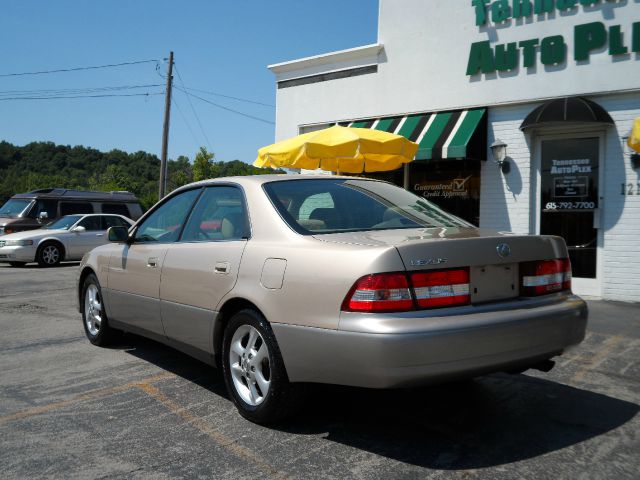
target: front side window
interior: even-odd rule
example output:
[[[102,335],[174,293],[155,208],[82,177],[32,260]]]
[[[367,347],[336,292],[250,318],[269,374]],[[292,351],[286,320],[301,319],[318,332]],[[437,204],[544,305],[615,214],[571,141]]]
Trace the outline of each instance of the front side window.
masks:
[[[57,212],[58,200],[38,199],[29,214],[29,218],[40,218],[41,213],[47,213],[46,218],[53,219],[57,217]]]
[[[193,204],[200,193],[202,189],[195,189],[186,191],[174,196],[162,204],[151,213],[137,229],[134,241],[138,243],[143,242],[174,242],[178,240],[184,223],[190,211]]]
[[[367,180],[357,180],[331,179],[325,180],[301,179],[297,180],[271,182],[264,185],[264,189],[274,205],[291,228],[302,234],[331,233],[354,231],[381,230],[440,227],[474,227],[471,224],[443,210],[434,204],[403,189],[389,183]]]
[[[193,210],[182,235],[181,241],[189,242],[194,241],[239,240],[248,236],[248,224],[243,197],[240,189],[228,186],[207,187]]]

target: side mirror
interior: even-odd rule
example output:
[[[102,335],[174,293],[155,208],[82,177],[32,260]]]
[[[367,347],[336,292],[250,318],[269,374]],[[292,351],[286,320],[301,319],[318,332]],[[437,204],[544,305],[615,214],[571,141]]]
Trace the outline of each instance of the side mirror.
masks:
[[[75,233],[82,233],[86,231],[86,228],[82,226],[77,226],[71,229],[71,231]]]
[[[108,228],[107,232],[108,240],[111,242],[116,242],[121,243],[127,241],[129,237],[127,228],[123,226],[113,226]]]
[[[38,222],[41,223],[48,219],[48,213],[45,211],[41,212],[40,212],[37,218]]]

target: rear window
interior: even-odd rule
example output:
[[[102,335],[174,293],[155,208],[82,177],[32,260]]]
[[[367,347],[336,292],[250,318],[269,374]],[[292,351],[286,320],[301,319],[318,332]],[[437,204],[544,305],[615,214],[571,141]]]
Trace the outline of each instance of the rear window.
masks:
[[[71,214],[85,214],[94,213],[92,204],[88,202],[60,202],[60,212],[61,216]]]
[[[124,204],[104,203],[102,206],[102,213],[109,214],[113,214],[122,215],[127,217],[131,217],[129,211],[126,205]]]
[[[474,227],[471,224],[443,210],[434,204],[403,189],[389,183],[369,180],[349,179],[331,179],[325,180],[302,179],[298,180],[269,182],[263,186],[273,204],[291,228],[302,234],[331,233],[354,231],[383,230],[436,227]]]

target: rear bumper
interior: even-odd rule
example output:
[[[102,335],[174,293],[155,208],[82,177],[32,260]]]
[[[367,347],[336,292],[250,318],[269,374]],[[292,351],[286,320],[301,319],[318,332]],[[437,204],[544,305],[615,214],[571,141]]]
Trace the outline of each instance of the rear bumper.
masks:
[[[342,321],[340,325],[353,325],[362,330],[368,319],[374,332],[333,330],[278,324],[272,324],[291,381],[329,383],[376,388],[393,388],[441,382],[499,371],[526,367],[560,354],[566,349],[581,342],[585,336],[588,312],[585,302],[573,295],[555,295],[549,299],[505,302],[496,307],[467,307],[457,315],[437,316],[437,311],[430,311],[428,317],[417,318],[415,312],[409,316],[398,314],[375,315],[349,314],[352,318]],[[388,326],[397,321],[399,333]]]

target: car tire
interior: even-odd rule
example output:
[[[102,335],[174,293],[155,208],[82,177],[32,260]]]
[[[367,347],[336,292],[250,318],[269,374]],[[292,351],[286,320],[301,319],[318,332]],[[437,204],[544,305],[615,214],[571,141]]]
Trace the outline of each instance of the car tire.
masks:
[[[19,268],[24,267],[26,264],[26,262],[9,262],[10,267]]]
[[[274,333],[265,318],[255,310],[245,308],[232,316],[225,330],[223,341],[222,363],[224,379],[230,396],[242,416],[256,424],[270,424],[279,422],[294,413],[299,402],[299,389],[290,383]]]
[[[43,243],[38,249],[36,256],[36,260],[41,267],[54,267],[59,265],[63,258],[63,249],[61,245],[56,242],[51,241]]]
[[[111,343],[117,336],[118,332],[109,326],[104,304],[100,285],[97,277],[93,274],[89,274],[83,282],[82,293],[80,300],[83,324],[86,336],[93,345],[100,346],[105,346]]]

